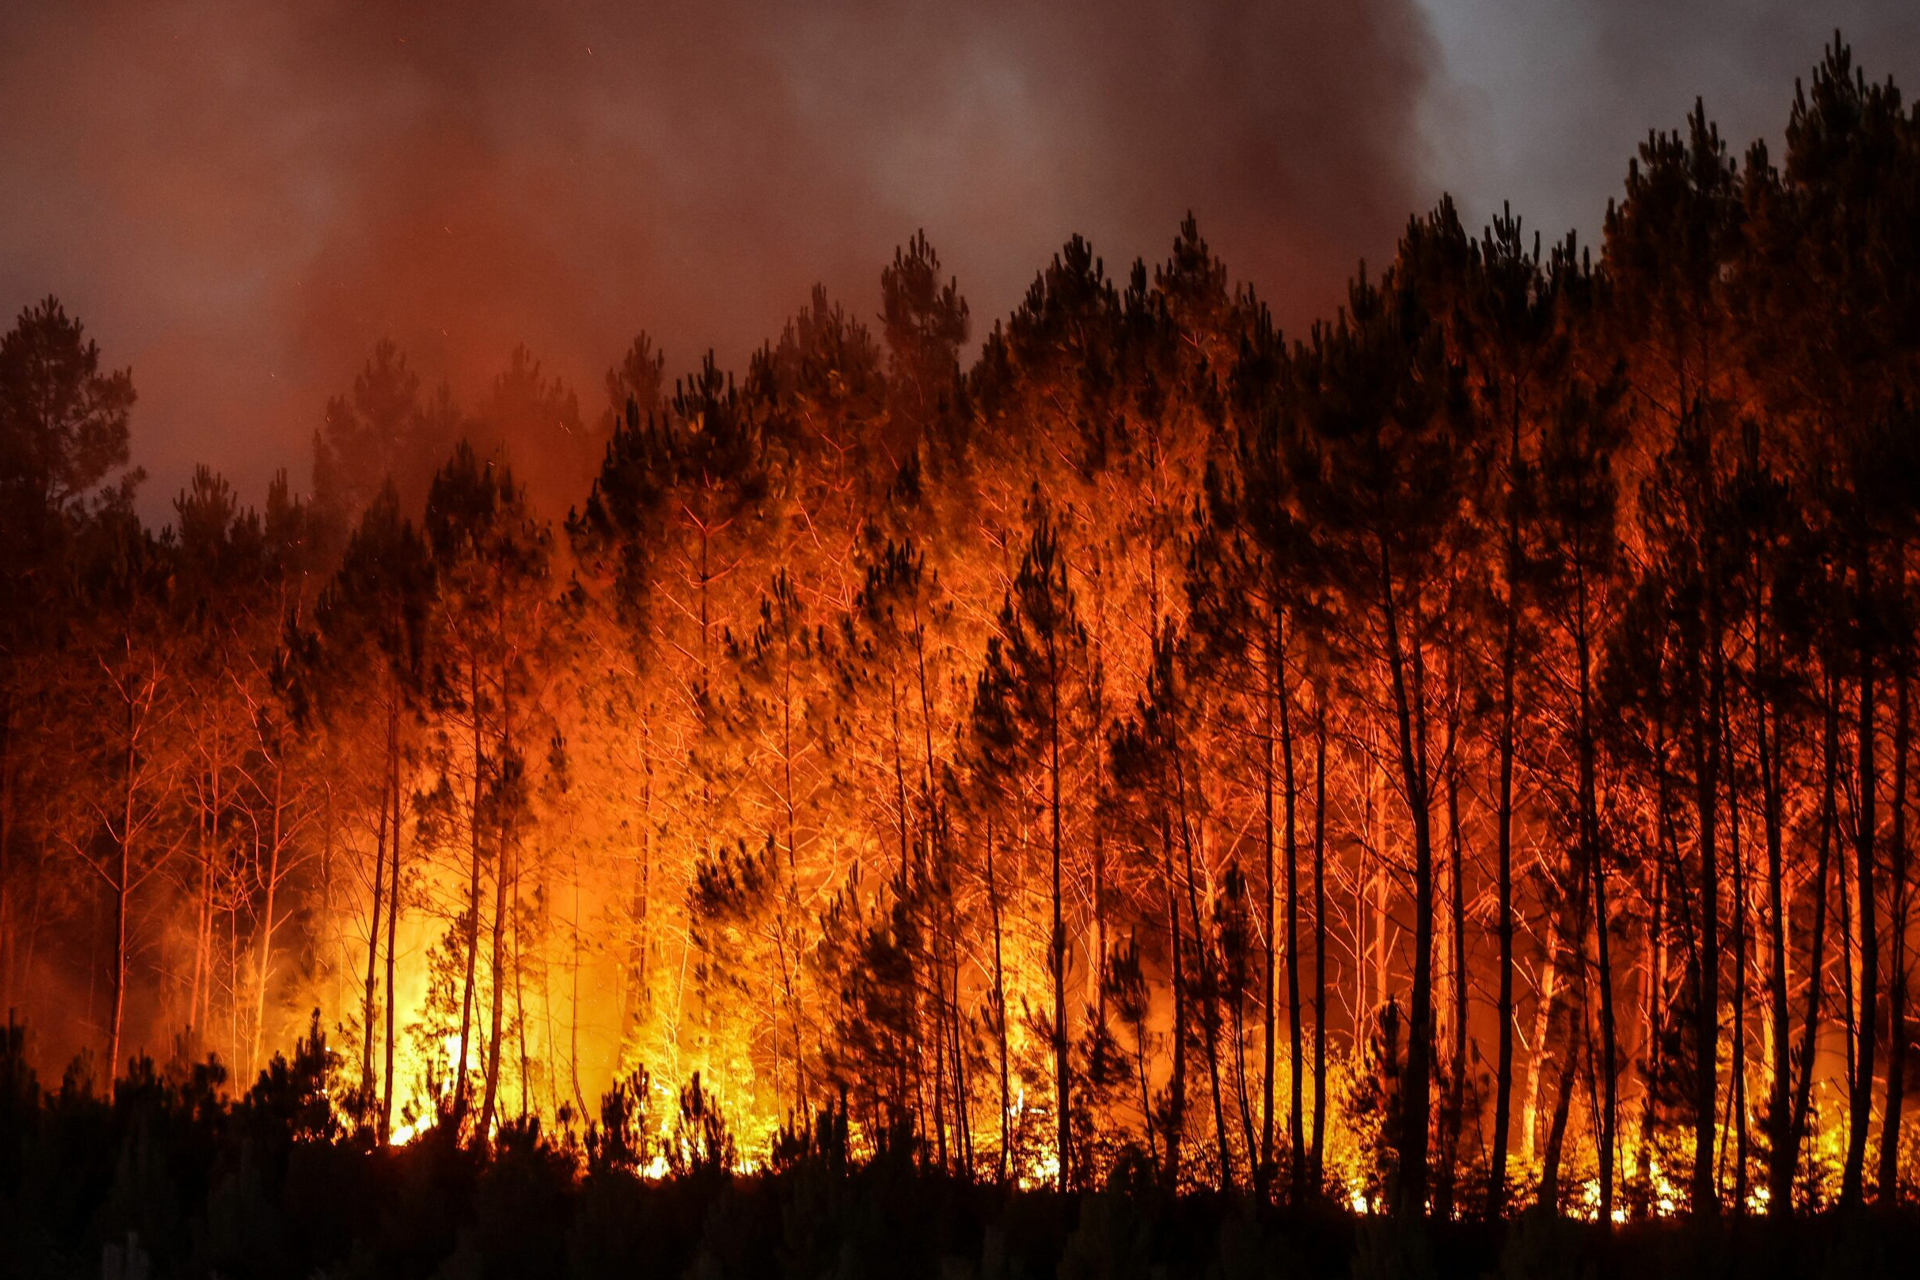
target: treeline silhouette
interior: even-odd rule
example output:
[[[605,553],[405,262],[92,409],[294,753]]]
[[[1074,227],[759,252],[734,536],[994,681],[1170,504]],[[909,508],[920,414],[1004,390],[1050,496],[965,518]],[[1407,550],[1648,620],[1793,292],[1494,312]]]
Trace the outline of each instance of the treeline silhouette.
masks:
[[[227,1094],[217,1066],[169,1079],[138,1058],[107,1099],[71,1075],[43,1096],[12,1027],[0,1053],[0,1272],[27,1277],[98,1273],[108,1280],[175,1275],[357,1277],[722,1277],[931,1276],[967,1280],[1056,1275],[1071,1280],[1260,1280],[1307,1276],[1410,1280],[1452,1275],[1538,1277],[1634,1275],[1645,1279],[1904,1276],[1920,1231],[1911,1212],[1795,1220],[1737,1219],[1638,1222],[1611,1231],[1539,1208],[1496,1222],[1349,1216],[1326,1201],[1282,1208],[1212,1191],[1173,1197],[1138,1151],[1114,1164],[1100,1186],[1074,1195],[963,1178],[926,1160],[908,1123],[887,1132],[864,1156],[855,1150],[844,1105],[780,1130],[761,1170],[734,1173],[726,1118],[692,1082],[655,1129],[623,1085],[608,1093],[590,1123],[564,1113],[556,1129],[531,1116],[505,1121],[489,1146],[466,1142],[450,1114],[406,1147],[380,1147],[371,1130],[345,1124],[335,1106],[337,1060],[317,1025],[241,1095]]]
[[[236,1195],[398,1194],[423,1169],[484,1235],[509,1187],[595,1213],[594,1155],[624,1104],[664,1162],[685,1105],[731,1118],[732,1164],[846,1168],[857,1216],[930,1196],[911,1247],[935,1249],[939,1215],[1039,1215],[1034,1259],[1064,1242],[1071,1199],[1007,1199],[1006,1187],[1129,1188],[1111,1226],[1184,1193],[1499,1222],[1528,1204],[1601,1222],[1896,1202],[1911,1185],[1913,692],[1920,464],[1920,118],[1836,41],[1792,103],[1783,155],[1732,156],[1704,111],[1641,145],[1599,247],[1543,243],[1509,213],[1471,235],[1449,201],[1412,220],[1385,270],[1359,270],[1336,316],[1289,340],[1186,222],[1164,263],[1113,279],[1085,241],[1070,240],[965,368],[970,312],[923,236],[883,270],[877,334],[818,292],[736,379],[708,360],[678,382],[644,335],[610,372],[596,413],[522,350],[473,406],[431,392],[385,342],[315,432],[311,495],[280,479],[257,512],[203,468],[158,531],[138,519],[129,447],[134,391],[51,298],[0,343],[0,981],[67,1080],[42,1101],[10,1047],[20,1183],[71,1199],[34,1229],[113,1240],[176,1155]],[[815,1185],[775,1171],[706,1183],[687,1171],[640,1201],[714,1213]],[[241,1208],[212,1200],[142,1238],[180,1258],[184,1231],[243,1230]],[[1340,1224],[1313,1249],[1413,1247]],[[831,1141],[783,1131],[825,1113]],[[291,1065],[273,1057],[322,1011]],[[266,1082],[236,1096],[222,1062]]]

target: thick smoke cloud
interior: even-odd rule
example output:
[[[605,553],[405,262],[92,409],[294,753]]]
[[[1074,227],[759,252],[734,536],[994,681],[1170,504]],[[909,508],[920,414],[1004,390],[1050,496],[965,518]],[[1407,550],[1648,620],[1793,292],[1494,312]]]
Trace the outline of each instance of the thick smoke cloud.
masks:
[[[252,495],[279,464],[304,481],[307,443],[327,394],[344,386],[376,338],[396,337],[424,372],[471,396],[523,340],[587,394],[636,330],[650,330],[682,371],[708,346],[736,365],[821,281],[860,314],[875,311],[878,271],[896,244],[924,225],[984,321],[1005,311],[1068,232],[1087,232],[1117,274],[1134,256],[1160,257],[1189,206],[1216,247],[1294,323],[1327,309],[1356,257],[1383,254],[1423,190],[1422,103],[1435,55],[1415,0],[1312,5],[1219,0],[1174,4],[706,0],[532,5],[434,0],[413,4],[148,0],[93,5],[27,0],[0,11],[0,166],[11,190],[0,216],[0,305],[58,291],[141,387],[137,455],[154,472],[150,507],[170,496],[194,460],[214,461]]]
[[[1600,230],[1606,200],[1620,191],[1629,158],[1650,129],[1679,128],[1698,97],[1738,157],[1752,140],[1765,137],[1777,158],[1796,78],[1805,78],[1838,27],[1854,50],[1856,63],[1874,80],[1891,75],[1910,95],[1920,84],[1920,6],[1902,0],[1612,0],[1428,0],[1435,39],[1449,73],[1435,104],[1445,120],[1431,161],[1474,218],[1497,212],[1503,199],[1550,237],[1575,227],[1589,242]]]

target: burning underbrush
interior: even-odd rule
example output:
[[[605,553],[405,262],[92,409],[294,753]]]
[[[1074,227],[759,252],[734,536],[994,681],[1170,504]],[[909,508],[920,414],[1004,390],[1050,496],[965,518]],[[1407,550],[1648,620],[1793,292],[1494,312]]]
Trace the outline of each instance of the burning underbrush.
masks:
[[[201,1276],[1073,1276],[1516,1276],[1895,1275],[1920,1239],[1920,1218],[1909,1212],[1637,1221],[1615,1230],[1537,1209],[1505,1222],[1408,1220],[1367,1213],[1364,1189],[1287,1204],[1199,1189],[1170,1190],[1141,1151],[1116,1159],[1100,1184],[1075,1193],[958,1175],[938,1167],[907,1125],[863,1136],[842,1105],[780,1127],[760,1151],[743,1148],[719,1103],[694,1079],[672,1096],[637,1073],[604,1094],[596,1116],[507,1117],[481,1141],[468,1117],[445,1108],[383,1143],[337,1087],[338,1062],[316,1022],[290,1058],[277,1056],[249,1089],[232,1089],[217,1061],[163,1071],[140,1059],[104,1100],[79,1068],[45,1089],[25,1061],[23,1031],[11,1029],[0,1057],[0,1232],[8,1275]]]

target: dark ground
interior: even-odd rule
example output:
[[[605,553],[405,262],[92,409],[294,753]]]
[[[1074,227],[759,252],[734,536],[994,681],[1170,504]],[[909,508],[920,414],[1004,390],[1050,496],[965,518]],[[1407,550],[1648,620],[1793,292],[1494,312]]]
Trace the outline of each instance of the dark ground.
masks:
[[[142,1063],[103,1101],[78,1077],[44,1090],[24,1062],[17,1030],[0,1051],[0,1276],[158,1280],[162,1277],[883,1277],[1251,1280],[1256,1277],[1471,1277],[1714,1280],[1718,1277],[1914,1276],[1920,1253],[1920,1216],[1910,1211],[1796,1219],[1639,1223],[1607,1234],[1588,1224],[1532,1215],[1499,1225],[1358,1219],[1330,1207],[1263,1209],[1220,1195],[1167,1196],[1123,1170],[1102,1190],[1069,1196],[969,1183],[921,1169],[903,1142],[864,1162],[848,1158],[843,1119],[825,1114],[811,1133],[787,1135],[766,1172],[742,1177],[725,1172],[726,1135],[718,1116],[685,1110],[670,1131],[672,1176],[647,1182],[632,1171],[650,1155],[618,1099],[582,1137],[544,1135],[535,1124],[506,1126],[490,1154],[459,1146],[447,1125],[402,1148],[384,1149],[343,1129],[329,1100],[325,1048],[276,1063],[242,1099],[221,1102],[217,1067],[163,1074]]]

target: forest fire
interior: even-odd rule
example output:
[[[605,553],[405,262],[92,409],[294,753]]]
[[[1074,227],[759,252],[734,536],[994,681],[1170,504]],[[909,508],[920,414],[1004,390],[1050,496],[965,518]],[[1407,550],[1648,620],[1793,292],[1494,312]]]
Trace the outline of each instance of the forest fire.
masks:
[[[135,509],[133,390],[53,298],[26,309],[0,345],[0,980],[13,1021],[0,1060],[6,1228],[174,1244],[211,1268],[285,1247],[345,1267],[335,1214],[432,1220],[457,1187],[465,1217],[410,1253],[404,1223],[352,1265],[421,1272],[517,1229],[585,1271],[656,1230],[676,1268],[750,1247],[827,1254],[810,1223],[983,1221],[1018,1200],[1074,1249],[1148,1250],[1117,1226],[1142,1205],[1251,1205],[1360,1251],[1415,1247],[1352,1218],[1431,1223],[1447,1247],[1563,1248],[1544,1220],[1653,1244],[1665,1223],[1893,1212],[1920,1187],[1912,1046],[1915,622],[1920,594],[1920,118],[1835,46],[1795,102],[1784,156],[1734,158],[1703,113],[1642,145],[1598,249],[1541,243],[1510,215],[1473,234],[1449,201],[1410,222],[1387,269],[1358,271],[1335,318],[1289,338],[1186,220],[1166,260],[1116,278],[1076,236],[981,343],[959,286],[921,235],[884,267],[877,329],[818,291],[736,379],[709,359],[675,381],[645,335],[611,369],[597,414],[522,350],[475,404],[430,389],[389,341],[324,413],[305,493],[283,476],[256,509],[203,467],[155,529]],[[56,1176],[84,1134],[120,1134],[79,1176]],[[942,1245],[988,1267],[999,1225]],[[558,503],[521,482],[528,468],[578,482]],[[33,1209],[84,1182],[106,1208]],[[163,1182],[206,1203],[160,1224]],[[1514,1225],[1505,1238],[1444,1234],[1466,1219]],[[850,1185],[891,1208],[860,1219]]]

